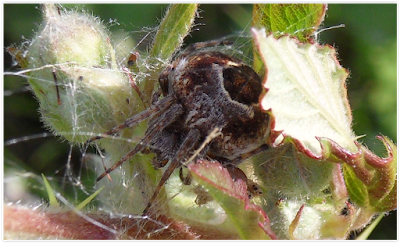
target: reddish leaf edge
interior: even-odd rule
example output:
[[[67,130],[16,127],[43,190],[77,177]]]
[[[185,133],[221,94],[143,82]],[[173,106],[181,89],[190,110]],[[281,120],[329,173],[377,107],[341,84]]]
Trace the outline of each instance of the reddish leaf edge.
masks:
[[[271,239],[277,239],[275,233],[271,230],[270,225],[270,221],[267,215],[260,207],[256,205],[251,203],[248,197],[246,192],[234,190],[230,190],[222,186],[218,185],[212,181],[202,175],[200,169],[204,166],[217,166],[222,171],[219,173],[227,175],[232,185],[236,185],[236,189],[242,189],[247,188],[236,184],[232,178],[227,169],[223,167],[220,163],[203,160],[199,160],[196,164],[192,164],[188,166],[189,170],[197,175],[202,178],[203,181],[219,190],[220,191],[232,197],[244,202],[245,206],[244,207],[245,210],[249,210],[257,212],[263,219],[263,222],[258,222],[258,224]]]

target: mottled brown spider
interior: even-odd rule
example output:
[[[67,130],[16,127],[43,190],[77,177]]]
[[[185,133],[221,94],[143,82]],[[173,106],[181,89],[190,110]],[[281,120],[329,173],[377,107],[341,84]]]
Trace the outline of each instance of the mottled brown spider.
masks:
[[[149,119],[147,131],[137,146],[113,166],[106,170],[97,180],[101,179],[137,152],[152,152],[156,155],[152,163],[154,168],[160,168],[169,164],[142,214],[146,214],[152,205],[162,187],[175,169],[183,165],[189,157],[194,156],[193,162],[200,158],[213,159],[224,165],[238,164],[245,158],[266,148],[265,142],[269,134],[269,116],[261,110],[258,100],[262,90],[261,79],[253,69],[237,58],[209,48],[218,44],[225,44],[220,42],[204,42],[191,45],[168,66],[162,72],[159,78],[160,89],[163,99],[158,99],[158,95],[151,106],[103,135],[92,138],[87,142],[91,142],[104,136],[114,134],[120,130],[137,124],[145,119]],[[220,134],[209,142],[205,142],[210,133],[216,128]],[[189,184],[191,180],[185,180],[179,173],[185,184]]]

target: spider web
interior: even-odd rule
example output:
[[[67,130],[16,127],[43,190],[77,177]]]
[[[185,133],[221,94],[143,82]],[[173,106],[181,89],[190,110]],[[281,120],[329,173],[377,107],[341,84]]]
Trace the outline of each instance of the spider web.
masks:
[[[15,205],[43,208],[47,205],[43,199],[47,200],[48,196],[40,173],[44,173],[55,192],[58,200],[65,208],[76,212],[78,216],[93,225],[111,234],[121,238],[155,238],[164,232],[168,232],[164,239],[179,238],[185,230],[180,226],[166,219],[140,216],[142,208],[137,206],[146,204],[137,195],[144,192],[150,195],[153,189],[142,175],[145,168],[134,163],[125,163],[110,174],[112,181],[106,178],[95,184],[95,178],[116,162],[131,148],[137,143],[143,134],[146,124],[144,123],[135,131],[128,133],[123,133],[118,137],[103,138],[104,143],[109,143],[115,147],[120,147],[122,143],[129,146],[111,157],[97,147],[87,149],[82,146],[73,145],[43,128],[37,113],[37,102],[33,99],[29,88],[26,84],[26,80],[34,71],[56,67],[43,65],[34,70],[26,70],[22,72],[12,70],[6,73],[5,80],[5,124],[24,124],[20,120],[35,121],[36,127],[33,131],[21,125],[17,133],[5,133],[5,201]],[[192,216],[198,214],[200,219],[209,223],[217,225],[223,221],[226,216],[217,203],[213,202],[200,206],[195,203],[196,198],[201,195],[194,192],[195,185],[188,187],[183,187],[176,170],[166,185],[174,196],[169,199],[171,209],[175,214],[185,216],[179,213],[183,206],[178,201],[190,199],[191,203],[185,204],[184,209],[191,212]],[[127,62],[132,53],[139,52],[139,64],[148,68],[145,57],[148,50],[146,49],[158,28],[143,28],[137,31],[131,31],[132,26],[121,24],[131,32],[127,34],[119,29],[112,33],[112,43],[117,43],[114,47],[118,66],[124,75],[128,72],[126,68]],[[252,40],[249,33],[250,21],[243,29],[235,33],[218,38],[232,42],[232,45],[220,46],[212,48],[237,57],[248,64],[252,65]],[[79,110],[80,98],[85,95],[78,88],[79,82],[64,85],[58,88],[67,90],[70,97],[68,101],[74,109],[70,109],[72,120],[76,121],[71,133],[72,137],[80,135],[81,130],[85,128],[85,123],[80,123],[81,112],[91,112]],[[85,211],[76,211],[75,206],[94,193],[97,189],[102,187],[102,191],[89,205]],[[30,102],[29,111],[15,105],[22,101]],[[122,26],[115,20],[109,20],[108,27]],[[210,214],[203,216],[204,211],[195,211],[202,207],[209,208]],[[199,28],[199,32],[208,27],[202,27],[200,18],[194,28]],[[139,161],[147,157],[139,154],[134,156],[133,161]],[[44,82],[55,83],[54,77],[38,80]],[[11,118],[18,113],[23,113],[18,122]],[[93,212],[106,214],[105,218],[96,217]],[[216,38],[202,36],[200,41],[206,41]],[[132,229],[138,229],[128,236],[124,234]],[[186,238],[196,238],[194,234],[185,234]],[[89,132],[91,136],[99,135],[93,132]],[[102,126],[101,122],[95,121],[97,125]],[[138,72],[138,76],[147,74]],[[140,188],[136,185],[145,185]]]
[[[45,175],[52,187],[60,204],[66,209],[74,211],[76,205],[84,200],[102,186],[103,190],[96,198],[92,200],[86,210],[77,212],[80,218],[115,235],[122,235],[131,228],[143,229],[147,232],[146,236],[151,238],[164,231],[171,232],[168,237],[172,239],[183,232],[170,221],[163,219],[155,219],[145,216],[140,216],[140,209],[136,195],[144,190],[152,191],[152,187],[136,188],[131,185],[146,184],[140,176],[144,168],[127,163],[113,172],[111,182],[106,178],[96,185],[94,181],[97,175],[102,173],[105,167],[109,167],[122,156],[124,152],[111,158],[98,148],[94,147],[87,150],[83,147],[71,144],[50,132],[44,128],[37,113],[38,107],[37,102],[32,96],[30,87],[26,85],[26,79],[35,71],[55,67],[43,65],[34,70],[17,71],[15,67],[6,72],[4,77],[5,117],[5,134],[4,201],[15,206],[44,209],[47,205],[46,201],[48,197],[41,174]],[[123,35],[120,29],[113,33],[113,43],[118,43],[115,47],[118,65],[122,67],[127,63],[130,53],[139,52],[139,57],[146,56],[146,48],[157,28],[143,28]],[[221,47],[225,53],[237,56],[247,63],[251,63],[249,52],[251,45],[251,39],[246,31],[222,38],[232,41],[234,45]],[[79,135],[82,126],[79,122],[80,116],[78,96],[80,91],[73,83],[59,87],[71,93],[68,102],[74,104],[70,114],[76,122],[72,131],[72,136]],[[140,138],[140,131],[133,136],[124,136],[109,138],[103,138],[118,146],[120,141],[134,145]],[[91,213],[94,208],[103,213],[110,219],[121,219],[117,231],[110,225],[95,217]],[[189,189],[182,188],[177,180],[178,176],[176,172],[169,185],[177,188],[175,191],[176,197]],[[20,125],[27,122],[34,121],[35,128],[30,128]],[[38,81],[53,83],[54,79],[49,77]],[[114,26],[119,26],[118,22],[113,20],[107,25]],[[131,225],[122,220],[127,218],[132,219]],[[135,155],[134,160],[140,160],[142,155]],[[190,208],[194,209],[199,206],[193,202]],[[153,226],[152,231],[148,231],[149,224]],[[195,194],[189,190],[189,194],[196,198]],[[30,105],[22,108],[25,103]],[[137,75],[145,75],[144,72]],[[92,136],[98,135],[93,132]]]
[[[12,71],[17,68],[13,68],[10,72],[5,72],[5,123],[6,127],[5,142],[5,168],[4,187],[5,191],[4,198],[5,202],[30,208],[45,208],[46,204],[43,200],[48,198],[40,173],[45,174],[57,196],[59,202],[67,209],[73,210],[76,205],[95,192],[100,187],[94,183],[96,176],[96,170],[100,171],[105,166],[109,166],[114,162],[95,149],[84,150],[81,146],[74,146],[47,131],[40,122],[37,112],[38,106],[30,91],[30,87],[26,85],[26,79],[36,70]],[[122,170],[117,170],[121,175],[118,180],[114,179],[113,183],[108,182],[108,187],[113,184],[122,185],[121,190],[117,191],[104,187],[104,191],[109,190],[111,196],[101,195],[92,201],[87,212],[80,212],[80,216],[85,220],[111,233],[117,235],[121,233],[95,218],[90,217],[90,208],[103,205],[98,209],[111,217],[145,219],[141,216],[133,215],[126,213],[135,205],[127,205],[123,206],[119,204],[121,198],[127,195],[134,195],[129,188],[130,182],[138,176],[125,176]],[[116,51],[119,55],[119,64],[126,63],[130,50],[138,51],[141,44],[145,45],[156,29],[146,28],[123,36],[119,33],[113,34]],[[78,109],[80,104],[78,98],[80,92],[72,82],[59,88],[70,92],[70,99],[65,103],[70,103],[74,109],[70,109],[72,120],[76,121],[71,135],[75,136],[81,130],[79,122],[80,116]],[[161,229],[167,229],[169,224],[150,219],[136,222],[139,229],[145,226],[147,221],[155,223]],[[23,126],[15,127],[19,124],[28,123],[35,120],[34,129]],[[134,137],[126,140],[131,143],[136,143],[138,138]],[[51,79],[46,79],[39,82],[55,82]],[[52,68],[43,65],[37,69]],[[109,25],[118,25],[114,20]],[[25,109],[24,104],[32,104]],[[19,104],[23,107],[16,106],[11,104]],[[136,175],[141,173],[137,170]]]
[[[141,139],[146,123],[140,124],[138,129],[127,129],[131,132],[124,132],[118,137],[108,137],[101,140],[118,148],[124,143],[127,147],[111,157],[98,147],[86,148],[68,143],[44,129],[37,112],[37,102],[33,99],[25,80],[34,71],[55,67],[43,65],[34,70],[14,71],[7,72],[5,78],[5,124],[24,124],[25,120],[35,121],[37,128],[30,130],[20,125],[17,133],[5,133],[5,201],[17,205],[27,206],[31,208],[44,208],[48,205],[43,201],[48,197],[40,172],[45,174],[63,207],[76,212],[79,217],[90,224],[120,238],[156,238],[161,235],[165,239],[173,239],[181,237],[196,238],[194,234],[188,233],[185,227],[167,219],[141,216],[142,207],[137,205],[145,205],[146,200],[136,195],[143,193],[150,194],[154,189],[142,175],[146,168],[135,163],[125,163],[110,174],[112,181],[106,178],[96,184],[94,179],[117,161]],[[211,202],[201,206],[194,203],[198,195],[192,190],[197,186],[183,187],[176,170],[166,185],[173,196],[169,199],[171,211],[183,217],[182,210],[191,211],[192,216],[198,214],[201,220],[217,225],[223,221],[226,216],[216,202]],[[126,66],[131,53],[139,52],[139,65],[151,68],[146,61],[147,48],[158,28],[142,28],[137,31],[131,31],[132,26],[121,24],[131,32],[127,34],[119,29],[112,33],[112,43],[117,43],[114,47],[117,61],[121,74],[126,75],[127,71]],[[252,40],[249,33],[250,21],[241,30],[231,35],[207,37],[201,36],[200,42],[218,38],[232,42],[232,45],[220,46],[212,48],[237,57],[248,64],[252,65]],[[79,97],[86,96],[77,88],[79,82],[66,84],[60,87],[70,92],[68,103],[74,104],[70,112],[75,124],[70,135],[78,136],[86,124],[79,121],[83,112],[91,112],[79,110]],[[77,211],[75,206],[103,186],[102,192],[94,199],[84,211]],[[149,160],[149,155],[134,155],[132,161]],[[25,100],[30,100],[29,111],[14,104],[24,104]],[[199,28],[198,32],[202,32],[208,26],[202,27],[200,18],[194,28]],[[211,213],[202,217],[203,211],[195,211],[202,207],[208,208]],[[115,20],[109,20],[108,27],[122,26]],[[12,117],[18,113],[24,114],[17,123]],[[54,83],[54,78],[50,77],[38,81]],[[182,206],[179,202],[188,198],[192,201]],[[96,216],[93,212],[105,214],[103,218]],[[137,76],[145,76],[147,72],[138,72]],[[103,126],[101,122],[95,121],[96,125]],[[98,133],[89,132],[90,137]],[[132,229],[138,230],[126,235]],[[166,201],[161,199],[154,204]],[[121,121],[112,121],[116,125]]]

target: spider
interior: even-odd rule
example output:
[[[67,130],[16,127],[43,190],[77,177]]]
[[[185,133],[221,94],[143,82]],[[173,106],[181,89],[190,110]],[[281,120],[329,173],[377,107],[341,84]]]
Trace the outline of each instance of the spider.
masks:
[[[163,186],[175,169],[180,168],[180,176],[184,184],[190,184],[190,173],[187,178],[183,178],[181,166],[192,156],[194,161],[200,158],[213,159],[218,161],[223,165],[235,165],[240,163],[246,158],[267,148],[265,142],[269,135],[269,115],[262,111],[258,102],[262,89],[261,78],[252,68],[240,60],[224,53],[207,48],[227,43],[214,41],[215,42],[201,42],[190,45],[163,70],[159,77],[160,88],[153,97],[153,101],[150,107],[128,119],[122,124],[101,135],[88,140],[89,143],[108,135],[112,135],[125,128],[134,126],[145,119],[149,119],[148,127],[143,138],[128,154],[98,177],[97,182],[138,152],[145,153],[151,152],[156,154],[152,162],[153,167],[157,169],[165,166],[169,163],[142,214],[146,215]],[[209,135],[213,130],[217,130],[219,135],[210,138]],[[159,99],[162,93],[163,98]]]

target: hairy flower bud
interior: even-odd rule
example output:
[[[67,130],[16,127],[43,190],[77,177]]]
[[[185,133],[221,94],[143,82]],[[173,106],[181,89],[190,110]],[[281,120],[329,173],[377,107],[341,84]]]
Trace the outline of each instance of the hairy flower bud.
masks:
[[[137,96],[132,90],[127,77],[122,71],[118,70],[114,55],[114,51],[110,43],[110,38],[105,28],[98,19],[85,13],[65,10],[59,6],[48,4],[43,7],[44,20],[39,31],[28,46],[26,56],[27,68],[30,72],[28,80],[40,103],[40,109],[44,122],[50,129],[64,137],[71,142],[82,143],[95,134],[106,131],[133,114]]]

